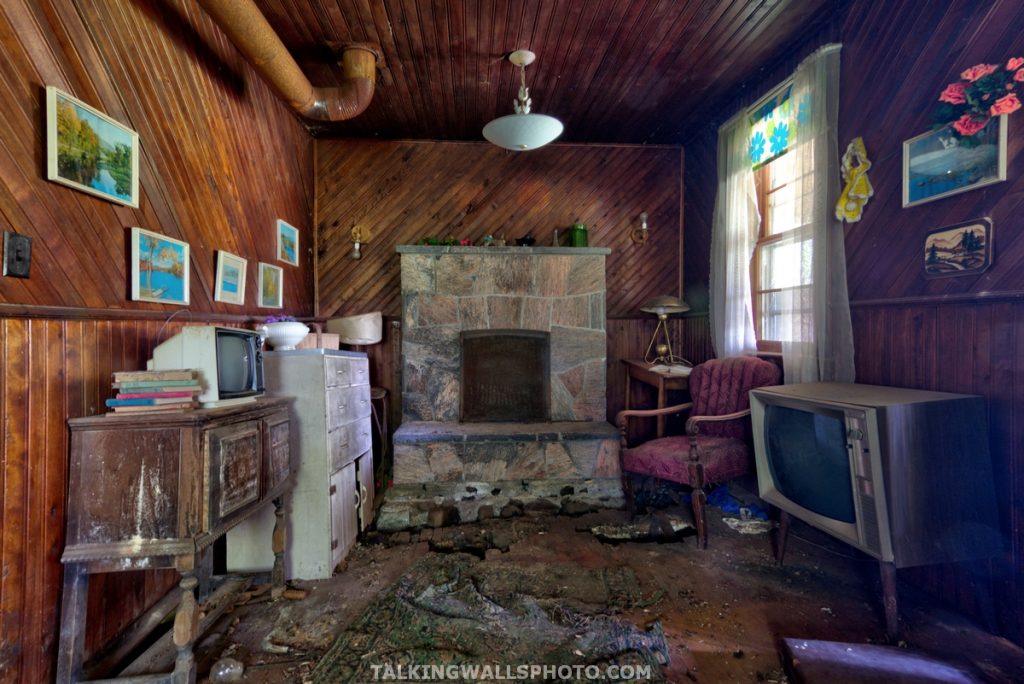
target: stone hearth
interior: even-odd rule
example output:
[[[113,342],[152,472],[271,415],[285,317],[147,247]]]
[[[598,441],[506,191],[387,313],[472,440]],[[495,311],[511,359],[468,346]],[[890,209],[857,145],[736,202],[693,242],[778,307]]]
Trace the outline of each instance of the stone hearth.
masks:
[[[394,436],[394,485],[388,490],[377,524],[379,529],[393,530],[456,519],[463,522],[525,508],[552,510],[622,506],[617,430],[605,421],[606,401],[605,260],[607,248],[506,247],[502,248],[400,246],[403,310],[402,355],[402,424]],[[459,423],[462,380],[460,337],[464,331],[519,330],[547,333],[550,343],[548,388],[551,423]]]

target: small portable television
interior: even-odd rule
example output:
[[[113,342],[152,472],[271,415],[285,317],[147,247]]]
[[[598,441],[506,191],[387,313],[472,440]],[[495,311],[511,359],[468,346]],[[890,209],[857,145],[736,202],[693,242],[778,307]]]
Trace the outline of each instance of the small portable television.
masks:
[[[151,370],[194,369],[198,371],[203,391],[197,399],[203,408],[221,407],[253,401],[264,393],[262,339],[257,331],[209,325],[185,326],[177,333],[155,347],[147,368]]]
[[[1003,544],[996,503],[984,399],[979,396],[850,383],[818,382],[758,388],[749,392],[759,495],[764,501],[884,562],[903,567],[986,558],[1000,554]]]

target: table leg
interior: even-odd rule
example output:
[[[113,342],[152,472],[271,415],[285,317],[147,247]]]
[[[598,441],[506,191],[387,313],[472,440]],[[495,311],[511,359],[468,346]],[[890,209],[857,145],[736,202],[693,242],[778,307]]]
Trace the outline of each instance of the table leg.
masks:
[[[196,666],[193,650],[193,646],[197,636],[199,617],[195,593],[199,581],[189,570],[182,578],[179,584],[182,593],[179,608],[174,620],[173,635],[173,641],[178,650],[173,675],[174,684],[194,684],[196,677]]]
[[[88,573],[84,565],[79,563],[69,563],[64,565],[63,595],[56,679],[61,684],[80,681],[82,673],[82,661],[88,597]]]
[[[664,378],[659,378],[657,388],[657,403],[656,408],[660,409],[666,407],[666,390]],[[660,438],[665,436],[665,416],[659,415],[657,418],[657,437]]]
[[[632,376],[630,372],[628,366],[626,370],[625,382],[625,386],[624,409],[628,411],[631,407],[631,384]]]
[[[283,495],[273,499],[275,520],[272,536],[272,549],[274,553],[274,562],[271,577],[272,582],[271,596],[276,599],[282,595],[285,589],[285,571],[284,552],[286,544],[286,528]]]

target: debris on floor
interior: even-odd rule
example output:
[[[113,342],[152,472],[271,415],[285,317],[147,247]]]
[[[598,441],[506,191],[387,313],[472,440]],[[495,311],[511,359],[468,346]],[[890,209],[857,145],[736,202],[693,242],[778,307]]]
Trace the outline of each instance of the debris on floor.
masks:
[[[661,624],[655,621],[646,631],[613,614],[616,599],[604,573],[573,566],[538,563],[531,567],[493,568],[467,554],[430,555],[413,565],[403,577],[384,593],[342,634],[313,671],[312,682],[358,682],[371,680],[379,669],[399,671],[411,664],[424,667],[453,665],[472,667],[514,668],[534,666],[594,667],[611,664],[643,668],[651,673],[650,682],[664,682],[661,666],[669,662],[669,649]],[[570,668],[571,676],[558,678],[565,682],[589,681]]]
[[[733,530],[743,534],[764,534],[768,532],[773,528],[773,524],[769,521],[755,518],[745,519],[730,517],[725,517],[721,519]]]
[[[640,517],[635,521],[630,523],[597,525],[590,528],[591,533],[602,542],[611,543],[619,543],[628,541],[637,542],[657,542],[678,541],[686,533],[694,529],[692,524],[678,516],[659,512],[654,514]]]

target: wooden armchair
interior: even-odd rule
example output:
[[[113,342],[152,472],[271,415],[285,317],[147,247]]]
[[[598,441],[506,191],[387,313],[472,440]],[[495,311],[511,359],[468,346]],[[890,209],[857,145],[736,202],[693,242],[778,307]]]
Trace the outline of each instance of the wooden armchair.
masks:
[[[780,384],[781,372],[777,365],[759,358],[744,356],[710,360],[693,368],[689,381],[691,402],[653,410],[623,410],[616,415],[622,444],[620,452],[625,493],[630,513],[634,510],[634,495],[629,475],[633,473],[684,484],[692,488],[692,503],[700,548],[706,548],[707,536],[705,512],[706,500],[705,486],[734,478],[751,471],[752,460],[748,391],[761,386]],[[627,443],[628,419],[632,417],[652,417],[687,412],[691,413],[686,424],[686,436],[669,436],[651,440],[631,447]]]

